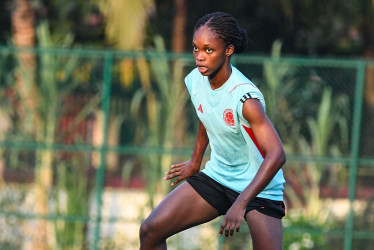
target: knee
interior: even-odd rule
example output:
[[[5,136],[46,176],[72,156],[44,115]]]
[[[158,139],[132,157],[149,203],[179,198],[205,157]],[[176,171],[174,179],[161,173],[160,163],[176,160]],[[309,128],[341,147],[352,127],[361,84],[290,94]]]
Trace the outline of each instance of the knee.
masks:
[[[152,221],[149,221],[147,218],[141,225],[139,232],[139,237],[141,242],[145,243],[145,242],[149,243],[152,242],[156,242],[160,240],[159,238],[158,240],[157,231],[158,231],[156,227]]]
[[[145,221],[141,224],[140,228],[139,233],[140,240],[144,240],[150,233],[151,231],[150,227],[150,223],[149,223],[146,221]]]

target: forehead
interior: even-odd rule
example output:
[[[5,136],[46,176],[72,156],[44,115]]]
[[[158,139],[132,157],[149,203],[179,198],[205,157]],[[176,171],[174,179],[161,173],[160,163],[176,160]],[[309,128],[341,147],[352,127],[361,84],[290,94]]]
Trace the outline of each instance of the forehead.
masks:
[[[223,41],[216,32],[212,31],[208,26],[204,25],[205,26],[201,26],[198,30],[195,31],[193,38],[193,43],[197,45],[198,44],[202,44],[202,45],[206,44],[219,45],[224,45],[224,43]]]

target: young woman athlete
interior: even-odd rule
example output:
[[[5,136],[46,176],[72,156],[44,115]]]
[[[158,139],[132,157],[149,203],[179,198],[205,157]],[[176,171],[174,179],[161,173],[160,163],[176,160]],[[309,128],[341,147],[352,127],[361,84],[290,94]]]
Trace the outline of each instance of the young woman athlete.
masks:
[[[231,236],[239,230],[243,216],[249,227],[253,243],[254,249],[282,249],[283,233],[281,219],[284,215],[283,190],[284,180],[281,168],[286,161],[283,147],[280,138],[265,113],[265,105],[263,96],[257,87],[229,62],[233,53],[240,53],[246,48],[247,42],[246,32],[238,26],[237,21],[227,13],[218,12],[203,16],[195,25],[193,39],[193,53],[197,67],[184,79],[199,119],[199,126],[194,149],[189,161],[172,165],[164,180],[176,178],[172,185],[187,179],[171,192],[154,210],[142,224],[140,230],[140,249],[166,249],[166,239],[174,234],[189,228],[212,220],[221,215],[225,216],[219,231],[219,235]],[[211,155],[203,170],[199,170],[208,142],[211,149]]]

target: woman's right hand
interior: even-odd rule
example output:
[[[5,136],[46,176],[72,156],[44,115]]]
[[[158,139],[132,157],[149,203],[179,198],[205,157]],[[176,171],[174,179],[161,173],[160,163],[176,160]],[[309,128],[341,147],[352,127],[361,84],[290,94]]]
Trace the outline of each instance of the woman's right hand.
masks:
[[[199,172],[200,166],[201,165],[191,160],[188,160],[188,161],[171,165],[171,169],[165,173],[164,181],[165,180],[169,180],[175,178],[177,178],[175,180],[171,185],[173,186],[177,184],[181,181]]]

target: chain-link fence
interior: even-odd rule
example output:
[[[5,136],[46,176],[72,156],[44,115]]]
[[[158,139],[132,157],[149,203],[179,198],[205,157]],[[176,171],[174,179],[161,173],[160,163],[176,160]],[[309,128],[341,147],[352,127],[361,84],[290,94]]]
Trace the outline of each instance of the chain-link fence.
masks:
[[[161,51],[131,52],[60,49],[20,49],[0,47],[0,249],[136,249],[139,245],[137,237],[140,223],[170,189],[168,184],[162,181],[162,176],[170,164],[188,159],[192,149],[197,128],[197,118],[183,82],[184,77],[194,66],[192,55],[170,54]],[[370,249],[374,236],[374,157],[374,121],[370,115],[374,113],[374,102],[371,98],[374,62],[359,60],[339,60],[243,56],[234,56],[232,63],[258,86],[266,98],[268,115],[279,133],[285,147],[288,161],[284,167],[286,180],[285,195],[287,214],[283,221],[285,234],[284,239],[285,249]],[[172,237],[169,242],[172,249],[215,249],[233,245],[240,249],[250,248],[249,230],[244,230],[232,239],[217,238],[219,219]]]

